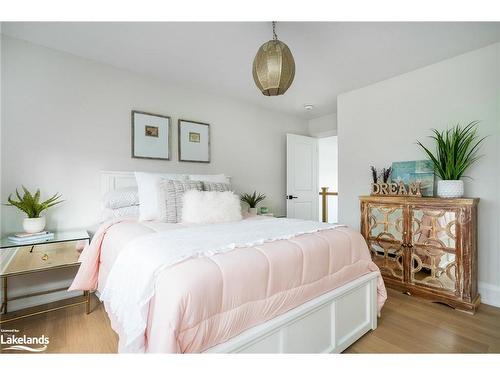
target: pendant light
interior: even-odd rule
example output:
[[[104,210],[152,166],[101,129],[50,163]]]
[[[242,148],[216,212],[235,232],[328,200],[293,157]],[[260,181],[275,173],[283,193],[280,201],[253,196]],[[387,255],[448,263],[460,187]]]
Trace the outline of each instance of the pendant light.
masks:
[[[259,49],[253,61],[253,76],[255,83],[261,92],[267,96],[272,96],[283,95],[291,85],[293,81],[295,73],[295,63],[291,52],[287,45],[278,39],[275,30],[276,26],[276,22],[272,21],[273,35],[273,39],[263,44]]]

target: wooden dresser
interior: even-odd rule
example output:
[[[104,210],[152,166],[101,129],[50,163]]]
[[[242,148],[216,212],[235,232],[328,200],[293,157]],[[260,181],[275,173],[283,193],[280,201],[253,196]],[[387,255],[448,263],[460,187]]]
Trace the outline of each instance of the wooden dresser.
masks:
[[[479,200],[466,198],[456,199],[426,198],[399,196],[364,196],[360,198],[361,214],[361,232],[368,244],[373,260],[380,269],[387,286],[404,292],[446,304],[460,310],[474,313],[480,302],[480,297],[477,291],[477,207]]]

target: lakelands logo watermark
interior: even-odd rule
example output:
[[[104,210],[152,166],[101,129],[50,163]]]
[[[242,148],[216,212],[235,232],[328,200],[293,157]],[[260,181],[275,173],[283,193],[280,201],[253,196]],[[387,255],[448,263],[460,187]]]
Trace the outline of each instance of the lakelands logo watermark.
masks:
[[[47,349],[49,342],[49,338],[44,335],[33,337],[25,335],[20,335],[19,330],[15,329],[0,329],[0,346],[2,349],[2,351],[18,351],[41,352],[45,351]]]

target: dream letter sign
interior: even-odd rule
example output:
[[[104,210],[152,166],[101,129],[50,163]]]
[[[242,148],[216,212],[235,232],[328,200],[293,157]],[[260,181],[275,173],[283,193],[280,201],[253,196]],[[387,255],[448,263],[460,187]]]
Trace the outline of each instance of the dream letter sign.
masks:
[[[404,183],[400,181],[401,182],[395,183],[372,183],[372,191],[371,195],[401,196],[402,195],[414,196],[421,197],[420,182],[412,182],[406,187]]]

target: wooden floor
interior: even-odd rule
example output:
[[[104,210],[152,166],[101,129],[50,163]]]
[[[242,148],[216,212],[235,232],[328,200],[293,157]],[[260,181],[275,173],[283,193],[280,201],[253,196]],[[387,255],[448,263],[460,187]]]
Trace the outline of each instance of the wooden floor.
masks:
[[[453,309],[445,305],[429,302],[418,298],[405,295],[400,292],[388,289],[388,299],[382,310],[377,329],[366,334],[347,349],[344,353],[500,353],[500,308],[482,304],[474,316]]]
[[[368,333],[345,351],[347,353],[500,353],[500,309],[482,304],[477,313],[472,316],[452,309],[446,306],[429,302],[388,289],[389,297],[384,307],[376,330]],[[94,311],[89,315],[85,315],[83,306],[71,308],[3,324],[2,329],[18,329],[20,335],[37,336],[44,334],[50,338],[47,352],[56,353],[115,353],[117,349],[117,335],[111,330],[108,317],[103,308],[95,298]]]

